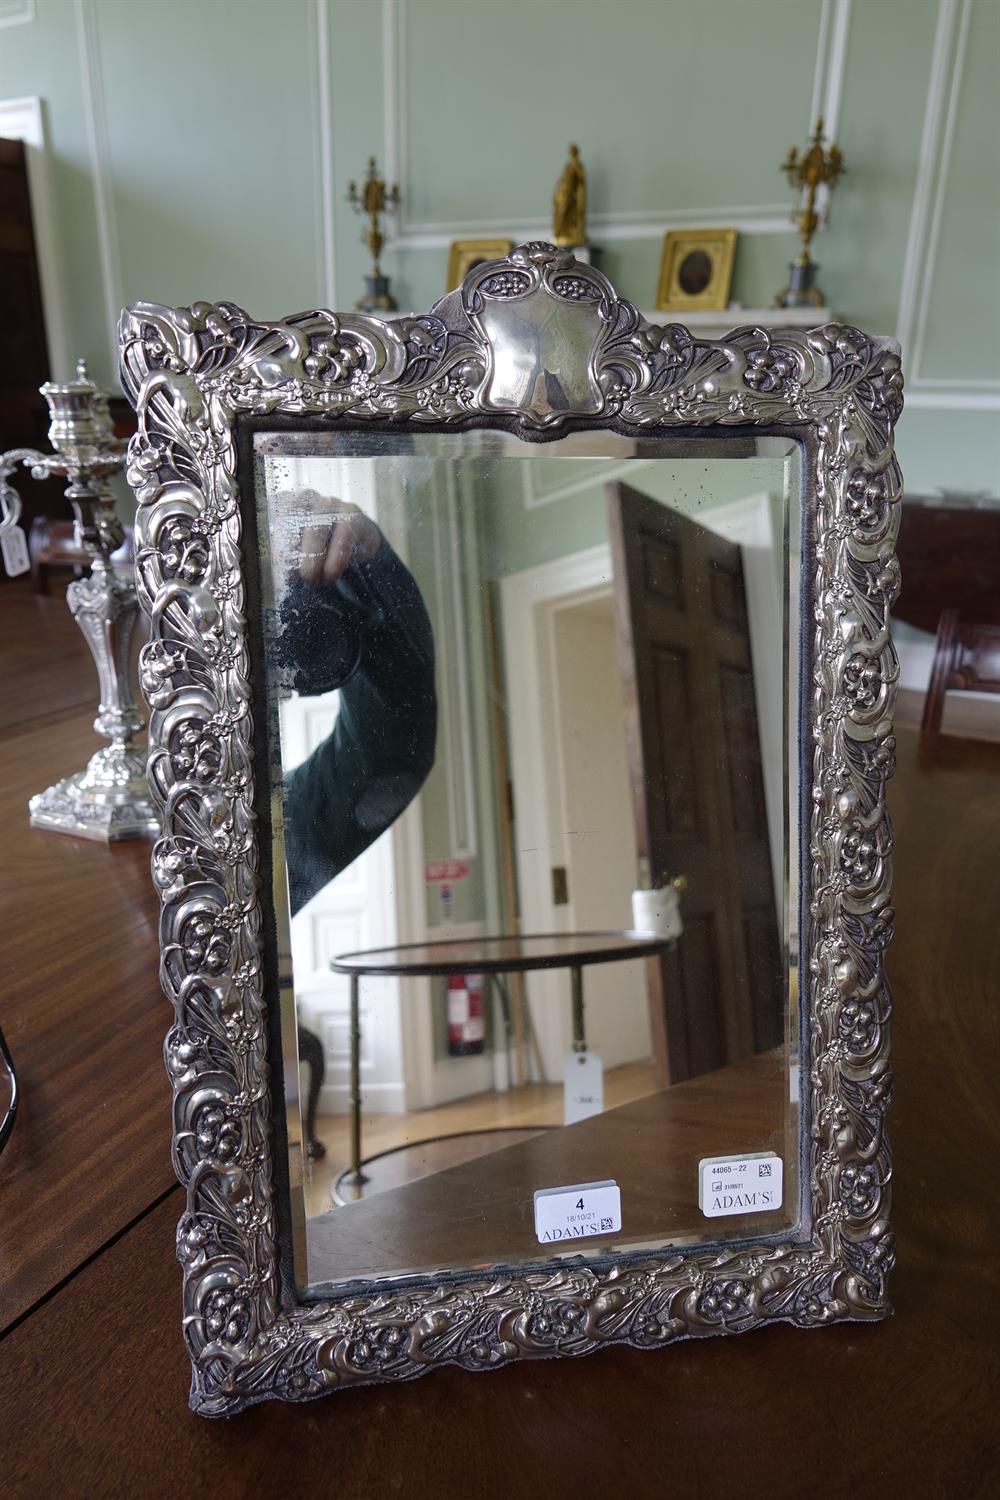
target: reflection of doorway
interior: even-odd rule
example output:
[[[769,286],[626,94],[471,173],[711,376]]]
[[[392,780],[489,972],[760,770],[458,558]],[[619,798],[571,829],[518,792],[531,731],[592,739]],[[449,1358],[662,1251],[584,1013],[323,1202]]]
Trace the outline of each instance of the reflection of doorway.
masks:
[[[608,589],[554,610],[551,622],[555,693],[554,705],[561,804],[559,811],[564,864],[555,863],[554,896],[564,897],[566,925],[576,932],[631,928],[631,892],[635,883],[636,853],[618,657],[618,645],[613,592]],[[643,962],[593,967],[586,975],[587,1033],[589,1044],[609,1068],[649,1057],[650,1036]]]
[[[549,932],[630,928],[635,852],[621,694],[609,549],[601,546],[505,577],[500,584],[515,824],[514,831],[522,931]],[[650,1046],[643,964],[637,962],[588,969],[585,986],[587,1041],[608,1068],[649,1057]],[[570,1042],[569,981],[565,972],[545,971],[528,976],[527,993],[548,1079],[559,1078]]]
[[[584,740],[568,720],[563,668],[572,660],[573,637],[600,631],[599,619],[608,620],[614,593],[610,546],[602,545],[503,578],[500,586],[510,719],[511,767],[522,931],[556,931],[595,925],[631,925],[630,893],[638,877],[630,792],[621,818],[631,837],[631,851],[618,869],[609,844],[606,883],[602,891],[591,820],[577,817],[563,786],[581,785],[576,805],[619,806],[614,777],[587,782],[589,768],[578,756]],[[769,903],[774,937],[780,935],[784,870],[783,675],[781,636],[780,502],[758,493],[707,512],[699,518],[717,534],[739,544],[745,584],[749,632],[755,667],[753,690],[760,737],[766,822],[755,829],[763,847],[762,881],[775,895]],[[532,975],[529,997],[548,1076],[558,1076],[569,1037],[564,978]],[[592,732],[609,736],[613,725],[623,737],[624,715],[620,669],[604,672],[596,654],[586,676],[579,712],[592,715]],[[599,1003],[609,1021],[621,1015],[613,995],[599,1001],[588,974],[588,1032]],[[554,901],[552,869],[567,867],[570,903]],[[636,1046],[633,1013],[610,1045]],[[774,995],[775,1015],[780,1016],[781,985]],[[597,884],[588,890],[586,876],[592,871]],[[574,858],[583,868],[583,878],[572,869]]]
[[[647,963],[654,1056],[664,1084],[706,1072],[778,1045],[783,1035],[783,988],[743,558],[738,544],[630,486],[612,481],[606,491],[620,631],[620,654],[638,851],[656,886],[678,874],[685,878],[684,933],[671,952]]]

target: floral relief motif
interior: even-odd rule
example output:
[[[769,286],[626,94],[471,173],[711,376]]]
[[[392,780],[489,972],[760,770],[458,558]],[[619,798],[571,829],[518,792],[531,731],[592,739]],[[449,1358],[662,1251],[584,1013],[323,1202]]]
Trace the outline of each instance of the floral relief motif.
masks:
[[[871,1000],[865,1000],[855,997],[845,1003],[841,1010],[838,1023],[839,1033],[846,1042],[852,1052],[859,1053],[867,1050],[873,1043],[877,1036],[878,1024],[875,1005]]]
[[[734,1279],[722,1281],[712,1281],[697,1299],[697,1311],[706,1321],[723,1323],[749,1317],[752,1311],[751,1305],[753,1290],[751,1283],[747,1280]]]
[[[553,290],[559,295],[571,301],[596,301],[600,294],[598,289],[592,280],[573,276],[561,276],[553,278]]]
[[[232,937],[217,920],[205,913],[198,913],[184,921],[178,932],[186,966],[191,973],[201,971],[214,977],[223,973],[228,966],[232,950]]]
[[[211,1291],[204,1304],[202,1315],[205,1331],[209,1340],[223,1344],[236,1345],[245,1339],[250,1329],[252,1317],[252,1304],[246,1290],[224,1287]]]
[[[530,285],[530,279],[525,275],[515,271],[507,271],[492,275],[481,282],[479,288],[480,292],[486,296],[501,298],[509,298],[521,295],[527,291]]]
[[[864,829],[856,827],[849,830],[843,840],[841,848],[841,864],[845,872],[855,884],[862,885],[871,881],[876,870],[879,856],[877,841],[872,833]]]
[[[191,779],[202,781],[212,781],[217,777],[222,763],[222,753],[220,741],[216,735],[207,731],[204,721],[196,717],[181,723],[170,736],[169,745],[170,756],[175,775],[178,780]]]
[[[882,679],[878,661],[861,653],[856,653],[849,658],[844,667],[843,678],[844,694],[855,707],[864,709],[873,707],[880,695],[882,684]]]
[[[865,530],[873,530],[881,525],[889,497],[886,475],[882,473],[870,473],[862,468],[853,475],[847,487],[846,512],[852,523]]]
[[[164,579],[178,578],[187,583],[193,583],[203,579],[208,567],[210,555],[207,538],[196,533],[194,523],[191,519],[180,517],[169,522],[160,543],[160,553]]]
[[[744,375],[745,383],[757,391],[769,393],[781,390],[797,371],[797,364],[790,352],[769,344],[764,348],[750,351],[747,357],[747,368]]]
[[[891,1166],[883,1116],[891,1094],[884,953],[892,929],[890,837],[883,799],[895,752],[890,722],[895,676],[887,613],[899,583],[894,551],[901,480],[890,450],[902,389],[897,349],[846,327],[783,331],[739,328],[720,341],[700,340],[680,325],[648,325],[597,270],[535,242],[470,273],[463,288],[426,316],[385,322],[368,315],[309,312],[262,325],[230,303],[174,309],[141,302],[124,313],[121,326],[122,380],[139,413],[127,471],[137,499],[137,583],[152,628],[140,675],[150,708],[151,780],[165,823],[151,862],[162,905],[163,985],[175,1015],[164,1051],[179,1118],[175,1157],[188,1200],[178,1230],[194,1408],[218,1416],[270,1395],[300,1401],[353,1382],[409,1378],[445,1360],[481,1370],[516,1357],[587,1352],[612,1340],[642,1345],[784,1319],[803,1326],[884,1315],[893,1244],[887,1218]],[[242,413],[354,424],[389,421],[404,432],[468,425],[511,427],[545,439],[569,423],[646,435],[695,426],[765,427],[803,435],[812,468],[808,592],[815,636],[802,644],[812,676],[812,816],[803,971],[807,977],[811,1240],[725,1250],[669,1251],[609,1270],[548,1268],[438,1288],[389,1286],[334,1302],[296,1305],[278,1270],[270,1132],[271,1101],[262,986],[252,743],[235,430]],[[594,322],[589,372],[596,410],[492,409],[486,394],[497,332],[531,298],[552,298],[551,315]]]
[[[211,1238],[208,1228],[201,1221],[185,1215],[179,1223],[177,1233],[178,1259],[184,1264],[193,1265],[203,1260]]]
[[[570,1302],[557,1301],[553,1304],[544,1304],[540,1310],[531,1314],[527,1323],[527,1333],[530,1338],[542,1341],[557,1341],[571,1337],[579,1332],[580,1325],[584,1317],[584,1307]]]
[[[239,1121],[229,1109],[219,1104],[202,1106],[195,1119],[195,1138],[199,1156],[223,1163],[237,1160],[242,1142],[242,1131]]]
[[[852,1214],[860,1218],[869,1215],[876,1201],[880,1186],[877,1168],[874,1164],[851,1161],[843,1169],[840,1176],[839,1189],[839,1197]]]

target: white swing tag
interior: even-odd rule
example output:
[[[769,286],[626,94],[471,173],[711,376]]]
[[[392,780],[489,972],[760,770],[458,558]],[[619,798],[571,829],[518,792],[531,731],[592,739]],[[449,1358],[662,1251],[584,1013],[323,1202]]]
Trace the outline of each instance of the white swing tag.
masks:
[[[604,1107],[603,1066],[600,1056],[595,1053],[570,1051],[566,1056],[564,1068],[564,1125],[570,1125],[602,1112]]]
[[[30,557],[24,531],[20,525],[14,525],[3,532],[0,536],[0,550],[8,577],[15,577],[29,570],[30,566]]]

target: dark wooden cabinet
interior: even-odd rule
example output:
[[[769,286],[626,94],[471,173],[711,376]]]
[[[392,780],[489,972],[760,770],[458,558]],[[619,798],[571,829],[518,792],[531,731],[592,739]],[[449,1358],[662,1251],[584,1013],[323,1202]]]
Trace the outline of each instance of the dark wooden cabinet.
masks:
[[[50,377],[48,349],[29,193],[25,148],[22,142],[0,139],[0,452],[24,446],[47,450],[48,407],[38,388]],[[62,493],[63,487],[58,480],[34,481],[25,474],[23,484],[18,478],[17,487],[22,497],[25,531],[36,516],[69,514]],[[0,567],[0,580],[7,577]]]

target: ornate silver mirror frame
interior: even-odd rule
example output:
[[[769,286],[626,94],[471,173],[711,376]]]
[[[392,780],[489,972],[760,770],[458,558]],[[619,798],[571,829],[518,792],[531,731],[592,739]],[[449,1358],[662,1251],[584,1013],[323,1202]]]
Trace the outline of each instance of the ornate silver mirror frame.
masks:
[[[891,1163],[884,1125],[890,1082],[884,951],[891,935],[890,831],[883,800],[895,753],[891,717],[897,671],[887,620],[899,584],[894,549],[901,486],[892,435],[903,401],[898,346],[843,326],[776,332],[745,326],[719,341],[697,340],[684,326],[647,324],[599,272],[546,244],[529,244],[476,270],[428,315],[392,321],[315,311],[261,324],[230,303],[175,309],[139,302],[122,314],[122,381],[139,414],[127,470],[138,501],[136,561],[139,596],[151,623],[140,674],[150,711],[150,785],[164,822],[151,865],[161,900],[161,978],[175,1012],[164,1051],[174,1093],[174,1161],[188,1198],[176,1241],[184,1272],[184,1330],[193,1363],[192,1407],[219,1416],[272,1396],[301,1401],[348,1384],[411,1378],[444,1361],[479,1370],[519,1357],[582,1354],[610,1342],[645,1347],[782,1320],[804,1327],[887,1315],[886,1278],[894,1257],[888,1215]],[[807,927],[801,936],[808,1077],[804,1097],[811,1207],[807,1239],[674,1253],[613,1268],[535,1271],[300,1304],[276,1234],[275,1197],[281,1178],[273,1143],[254,774],[252,673],[246,621],[237,442],[240,418],[262,416],[419,431],[501,426],[538,441],[581,427],[668,437],[752,428],[797,438],[806,457],[804,594],[815,625],[803,672],[811,732],[811,827],[803,857]]]

